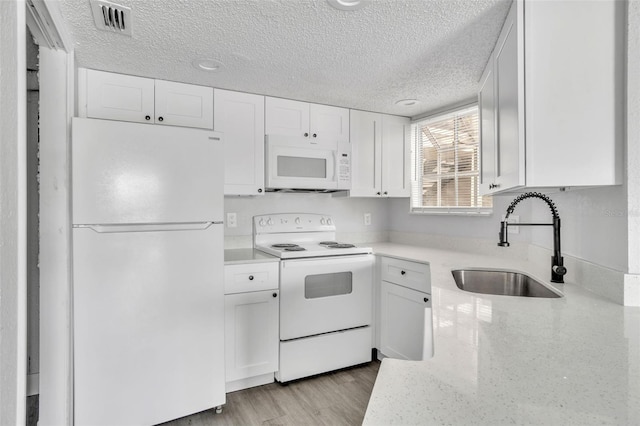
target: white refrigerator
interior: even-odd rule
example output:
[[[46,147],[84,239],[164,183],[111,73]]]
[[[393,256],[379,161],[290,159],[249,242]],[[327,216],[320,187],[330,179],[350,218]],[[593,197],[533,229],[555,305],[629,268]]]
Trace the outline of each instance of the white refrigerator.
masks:
[[[223,149],[220,133],[205,130],[79,118],[72,120],[73,324],[74,421],[76,425],[152,425],[225,404],[223,264]]]

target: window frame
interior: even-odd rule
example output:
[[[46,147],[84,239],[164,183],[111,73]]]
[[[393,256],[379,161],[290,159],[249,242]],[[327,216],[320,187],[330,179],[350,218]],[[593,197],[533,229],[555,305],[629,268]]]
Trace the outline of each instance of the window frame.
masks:
[[[493,206],[489,207],[478,206],[474,207],[442,206],[422,206],[422,198],[420,198],[420,206],[415,205],[415,198],[418,193],[422,194],[424,178],[422,156],[417,154],[417,150],[424,148],[418,146],[419,140],[416,135],[417,127],[422,123],[445,120],[454,117],[461,112],[474,108],[479,109],[478,101],[455,107],[417,118],[411,121],[411,141],[410,145],[411,167],[411,188],[409,214],[429,215],[464,216],[470,217],[493,215]],[[454,178],[456,183],[455,197],[459,197],[458,178],[467,176],[476,177],[476,190],[479,195],[481,174],[481,136],[479,116],[480,112],[478,109],[478,126],[477,171],[469,172],[454,171],[446,173],[440,173],[441,161],[437,160],[438,173],[434,175],[436,184],[441,186],[443,177]],[[444,149],[449,152],[453,151],[457,165],[458,148],[457,144],[449,148]],[[439,150],[437,155],[439,159],[442,152]],[[438,198],[443,194],[438,190]]]

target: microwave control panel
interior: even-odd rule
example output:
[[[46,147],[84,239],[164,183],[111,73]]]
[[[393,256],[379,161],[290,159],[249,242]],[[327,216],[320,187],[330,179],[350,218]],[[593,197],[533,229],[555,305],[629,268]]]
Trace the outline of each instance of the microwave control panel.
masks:
[[[337,189],[347,190],[351,189],[351,153],[350,148],[347,143],[346,146],[339,146],[337,153],[337,159],[336,163],[337,173]]]

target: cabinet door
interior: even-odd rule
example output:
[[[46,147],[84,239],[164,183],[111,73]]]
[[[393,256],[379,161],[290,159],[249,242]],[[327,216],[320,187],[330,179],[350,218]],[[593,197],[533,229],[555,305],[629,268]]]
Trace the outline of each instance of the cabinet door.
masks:
[[[387,357],[409,360],[423,360],[433,356],[432,317],[430,295],[400,286],[383,280],[381,284],[380,331],[380,352]]]
[[[311,141],[323,146],[331,147],[335,147],[337,143],[345,143],[349,141],[349,134],[350,130],[349,121],[349,110],[345,108],[316,104],[310,104],[310,123]]]
[[[480,190],[483,195],[492,192],[496,174],[495,165],[496,161],[495,156],[495,147],[496,143],[495,134],[495,107],[494,58],[492,54],[481,78],[478,98],[480,117],[481,134],[480,149]]]
[[[209,129],[213,129],[213,88],[160,80],[155,80],[155,101],[156,123],[169,125]]]
[[[92,70],[86,70],[86,113],[87,117],[105,119],[139,122],[153,122],[154,112],[154,80],[146,78]]]
[[[303,137],[310,138],[309,129],[309,120],[310,108],[308,103],[286,99],[266,97],[265,102],[265,112],[266,116],[265,127],[265,132],[268,136],[272,134]]]
[[[264,193],[264,96],[255,95],[251,94],[215,89],[214,94],[214,128],[218,131],[223,132],[225,137],[225,166],[224,195],[256,195]]]
[[[523,185],[525,173],[524,129],[523,82],[520,74],[523,70],[523,53],[520,33],[522,29],[518,27],[517,11],[521,10],[521,2],[514,2],[504,25],[496,46],[495,53],[496,94],[497,132],[496,158],[497,162],[495,166],[497,190],[501,191]]]
[[[278,371],[278,348],[279,344],[278,321],[278,290],[273,290],[225,295],[225,351],[226,381],[229,382]]]
[[[381,195],[381,164],[382,147],[381,143],[382,137],[381,129],[382,123],[382,115],[376,113],[354,110],[350,110],[350,137],[352,156],[352,164],[351,187],[350,196],[355,197],[375,197]]]
[[[382,153],[381,157],[382,163],[382,195],[389,197],[410,197],[410,192],[409,175],[410,167],[409,150],[410,136],[409,123],[409,118],[387,115],[382,115]]]

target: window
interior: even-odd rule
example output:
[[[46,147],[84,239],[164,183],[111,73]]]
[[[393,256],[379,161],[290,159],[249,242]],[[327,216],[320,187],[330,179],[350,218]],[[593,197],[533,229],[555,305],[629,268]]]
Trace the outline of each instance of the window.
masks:
[[[436,116],[429,117],[412,124],[412,171],[411,212],[461,214],[491,214],[492,200],[490,196],[480,196],[479,191],[479,142],[480,136],[478,107],[475,105]]]

